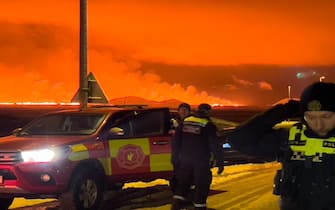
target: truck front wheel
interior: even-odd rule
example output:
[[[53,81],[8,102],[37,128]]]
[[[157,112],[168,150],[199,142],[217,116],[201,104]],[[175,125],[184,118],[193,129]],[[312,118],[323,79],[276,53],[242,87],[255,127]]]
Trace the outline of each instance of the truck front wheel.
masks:
[[[87,168],[82,168],[76,172],[72,180],[69,192],[61,196],[69,198],[64,200],[63,198],[61,206],[66,208],[70,208],[70,207],[74,206],[76,210],[97,210],[101,208],[103,200],[104,192],[103,181],[102,183],[103,178],[102,174],[97,171],[98,170],[94,170]],[[70,199],[71,206],[67,204]]]

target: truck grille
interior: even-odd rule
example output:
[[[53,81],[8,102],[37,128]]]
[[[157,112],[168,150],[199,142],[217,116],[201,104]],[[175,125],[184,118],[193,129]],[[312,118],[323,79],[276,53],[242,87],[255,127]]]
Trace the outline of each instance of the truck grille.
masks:
[[[20,153],[21,152],[0,152],[0,164],[11,164],[19,162],[23,161],[22,160]]]

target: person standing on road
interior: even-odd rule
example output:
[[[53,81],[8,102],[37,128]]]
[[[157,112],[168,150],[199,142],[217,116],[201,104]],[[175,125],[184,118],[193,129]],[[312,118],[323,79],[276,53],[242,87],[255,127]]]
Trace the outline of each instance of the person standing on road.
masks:
[[[223,149],[219,142],[216,126],[211,121],[209,117],[210,116],[211,106],[207,104],[200,104],[196,114],[186,117],[180,126],[179,125],[176,131],[172,147],[172,162],[175,167],[178,182],[174,192],[173,199],[172,210],[183,209],[185,204],[188,203],[186,197],[193,183],[195,187],[193,194],[193,205],[196,210],[203,210],[207,209],[207,199],[212,178],[210,158],[212,152],[215,156],[216,160],[216,165],[218,168],[218,174],[222,173],[224,169]]]
[[[176,118],[171,119],[171,126],[172,128],[169,133],[172,134],[176,133],[175,132],[175,129],[181,124],[185,117],[189,116],[191,112],[191,106],[187,103],[181,103],[178,107],[178,116],[177,114]]]
[[[273,193],[281,196],[280,203],[281,210],[335,210],[335,106],[335,83],[317,82],[305,88],[301,95],[300,102],[292,100],[285,104],[278,104],[266,111],[257,115],[241,125],[229,136],[229,140],[233,147],[241,152],[251,155],[260,155],[264,157],[275,159],[282,163],[282,169],[278,170],[274,180],[274,189]],[[289,129],[274,129],[275,124],[294,117],[298,117],[302,120]]]
[[[191,106],[187,103],[181,103],[178,107],[178,114],[176,117],[171,119],[171,128],[169,132],[170,134],[174,135],[178,126],[181,125],[184,119],[185,118],[190,115],[191,111]],[[177,172],[176,165],[174,165],[174,172],[175,172],[171,179],[170,183],[170,187],[173,193],[175,190],[177,183],[176,170]]]

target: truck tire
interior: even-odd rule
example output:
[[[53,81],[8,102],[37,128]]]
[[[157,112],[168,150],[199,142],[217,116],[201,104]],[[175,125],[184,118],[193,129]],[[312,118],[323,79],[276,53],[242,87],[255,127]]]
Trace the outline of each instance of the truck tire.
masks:
[[[104,192],[103,182],[104,178],[103,179],[103,174],[98,171],[91,168],[80,168],[75,174],[72,180],[70,188],[70,192],[73,204],[76,210],[97,210],[101,208],[103,202]]]
[[[15,198],[0,198],[0,210],[7,210],[10,206],[12,203],[14,199]]]

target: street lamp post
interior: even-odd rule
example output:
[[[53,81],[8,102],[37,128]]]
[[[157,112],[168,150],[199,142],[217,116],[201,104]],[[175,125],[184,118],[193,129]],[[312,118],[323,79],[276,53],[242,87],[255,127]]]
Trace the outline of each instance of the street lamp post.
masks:
[[[88,91],[87,70],[87,0],[80,0],[80,63],[79,67],[80,73],[80,87],[79,98],[81,109],[85,109],[87,108],[88,98]]]
[[[288,87],[288,98],[291,99],[291,85],[288,85],[287,89]]]
[[[327,77],[323,76],[320,76],[319,79],[320,82],[324,82],[322,81]]]

